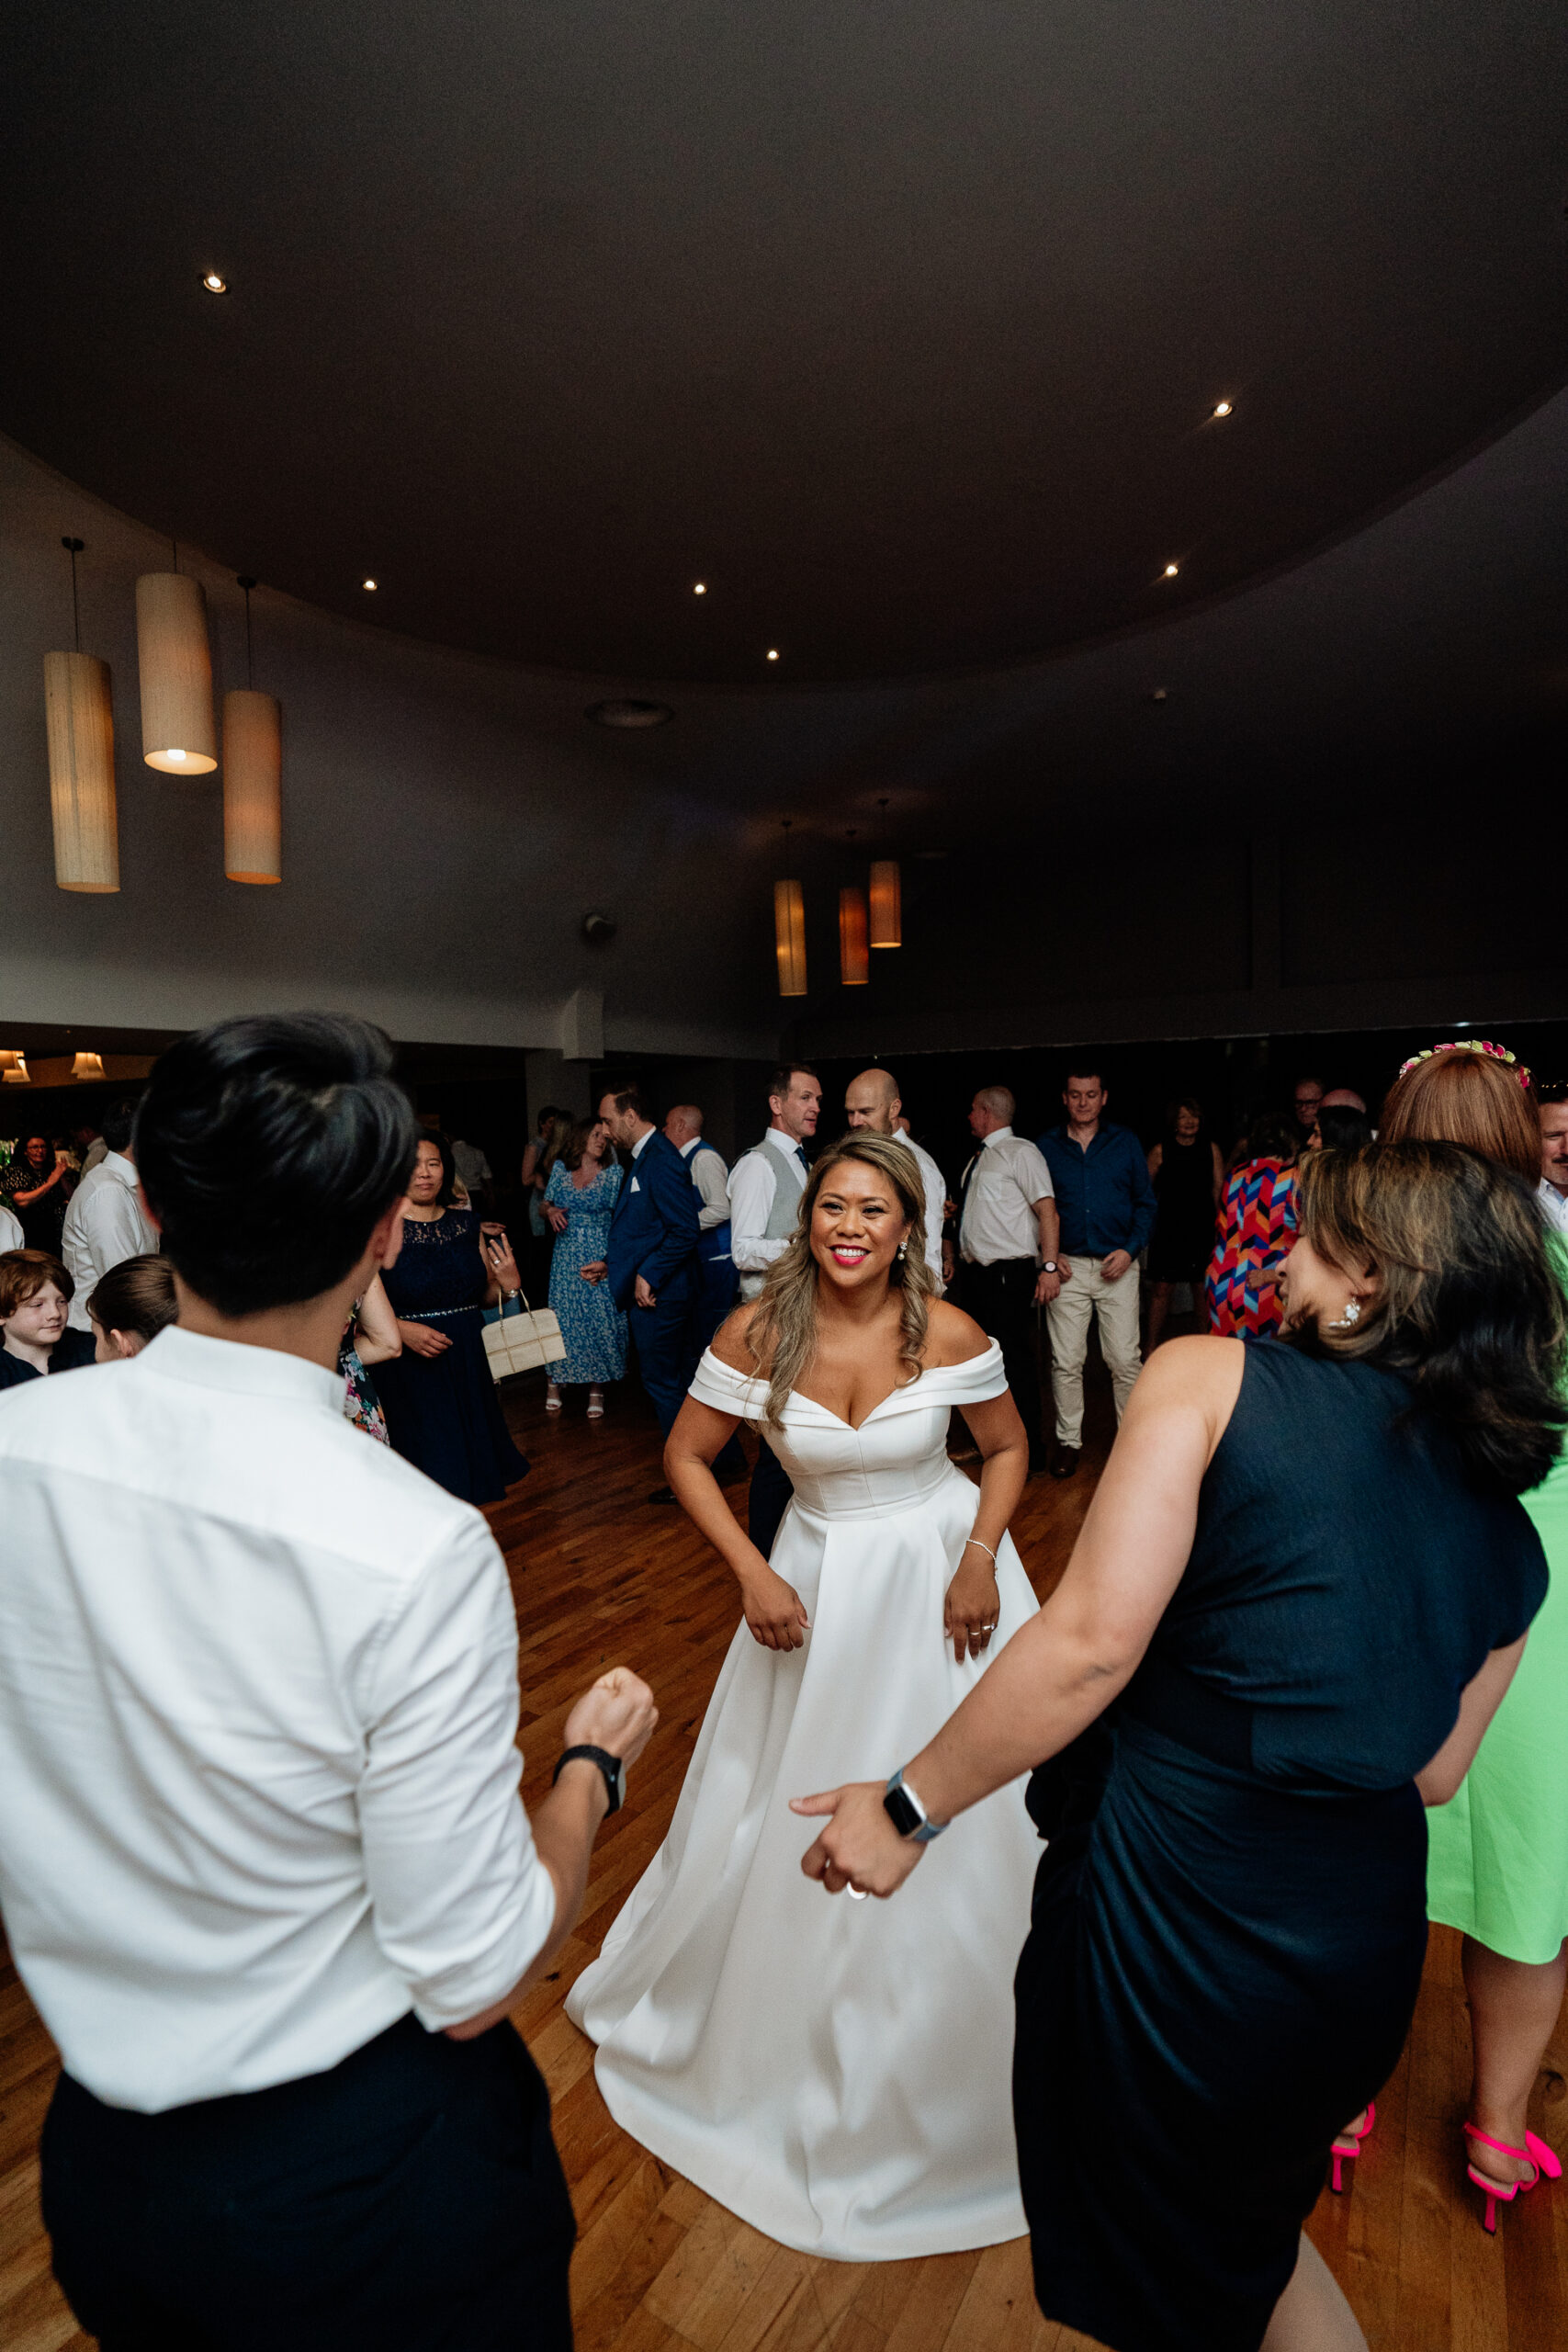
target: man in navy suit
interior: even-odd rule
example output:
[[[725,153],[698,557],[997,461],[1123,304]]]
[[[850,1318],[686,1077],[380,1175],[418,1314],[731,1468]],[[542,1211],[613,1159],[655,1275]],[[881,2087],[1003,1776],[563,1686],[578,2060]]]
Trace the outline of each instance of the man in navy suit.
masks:
[[[607,1280],[616,1306],[626,1311],[643,1382],[666,1440],[685,1396],[685,1342],[694,1289],[698,1278],[699,1201],[681,1151],[650,1122],[640,1089],[633,1082],[604,1095],[598,1110],[615,1143],[630,1156],[630,1167],[617,1198],[611,1225],[607,1259],[581,1268],[589,1282]],[[674,1500],[668,1487],[656,1490],[649,1500]]]

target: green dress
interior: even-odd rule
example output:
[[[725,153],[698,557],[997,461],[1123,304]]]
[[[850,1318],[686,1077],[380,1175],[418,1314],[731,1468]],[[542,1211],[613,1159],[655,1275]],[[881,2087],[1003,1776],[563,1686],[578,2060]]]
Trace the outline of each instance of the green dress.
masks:
[[[1448,1805],[1429,1810],[1428,1910],[1432,1920],[1457,1928],[1500,1955],[1536,1965],[1554,1960],[1568,1932],[1568,1459],[1560,1458],[1540,1486],[1522,1498],[1545,1549],[1551,1576],[1548,1598],[1532,1623],[1520,1666],[1459,1792]],[[1553,1235],[1548,1244],[1560,1274],[1568,1285],[1568,1249]]]

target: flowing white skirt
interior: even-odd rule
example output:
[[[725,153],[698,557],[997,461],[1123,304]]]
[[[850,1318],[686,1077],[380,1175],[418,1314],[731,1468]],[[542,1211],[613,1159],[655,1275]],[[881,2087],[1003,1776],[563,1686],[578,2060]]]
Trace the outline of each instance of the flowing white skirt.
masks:
[[[813,1627],[802,1650],[784,1657],[761,1648],[741,1623],[722,1669],[667,1838],[567,2002],[569,2015],[600,2044],[595,2073],[614,2118],[646,2147],[752,2225],[795,2249],[847,2260],[894,2259],[982,2247],[1024,2234],[1010,2107],[1013,1972],[1027,1928],[1032,1875],[1041,1849],[1016,1782],[962,1816],[928,1849],[908,1884],[889,1902],[828,1897],[798,1867],[818,1826],[789,1813],[788,1798],[886,1775],[925,1744],[984,1670],[954,1660],[941,1626],[943,1597],[974,1521],[976,1488],[953,1470],[924,1501],[877,1517],[829,1521],[791,1507],[772,1564],[800,1593]],[[1037,1607],[1013,1545],[1004,1540],[997,1573],[1002,1604],[992,1655]]]

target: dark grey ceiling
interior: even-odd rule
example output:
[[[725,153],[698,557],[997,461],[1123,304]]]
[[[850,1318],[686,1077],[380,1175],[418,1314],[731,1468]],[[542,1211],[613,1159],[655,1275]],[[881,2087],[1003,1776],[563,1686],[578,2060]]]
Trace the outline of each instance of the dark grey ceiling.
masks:
[[[347,1],[265,8],[186,0],[33,0],[8,15],[3,54],[0,424],[73,479],[236,568],[326,607],[502,657],[626,677],[765,683],[906,676],[1023,660],[1209,599],[1351,527],[1495,433],[1568,375],[1568,35],[1560,0],[1428,0],[1417,10],[1350,0],[883,0]],[[232,291],[210,298],[198,279],[215,265]]]

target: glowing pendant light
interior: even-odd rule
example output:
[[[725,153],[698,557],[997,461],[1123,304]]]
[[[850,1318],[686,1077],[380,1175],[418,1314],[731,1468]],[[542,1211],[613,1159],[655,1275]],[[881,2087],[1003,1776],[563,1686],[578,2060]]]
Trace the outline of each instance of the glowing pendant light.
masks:
[[[839,904],[840,980],[845,987],[869,984],[869,968],[867,908],[865,895],[857,886],[840,888]]]
[[[71,555],[75,650],[45,654],[45,701],[57,887],[86,894],[111,894],[118,891],[118,829],[113,741],[112,685],[107,663],[81,652],[75,560],[85,543],[68,537],[62,543]],[[8,1065],[5,1076],[16,1079]],[[19,1080],[26,1082],[25,1063]]]
[[[248,687],[226,692],[223,706],[223,773],[225,872],[228,878],[245,884],[276,884],[281,881],[281,711],[276,698],[254,689],[250,596],[254,579],[241,578],[238,582],[245,594]]]
[[[165,774],[192,775],[213,772],[219,764],[213,717],[211,665],[203,593],[198,582],[175,571],[142,575],[135,584],[144,761]]]
[[[805,996],[807,988],[803,891],[801,883],[795,879],[781,879],[774,883],[773,896],[779,992],[782,997]]]
[[[870,870],[870,901],[869,943],[872,948],[897,948],[901,946],[901,894],[899,864],[895,860],[879,860],[872,863]]]

